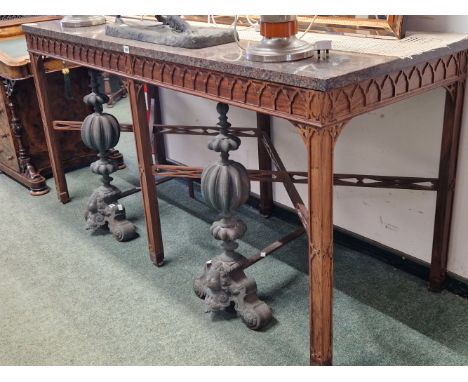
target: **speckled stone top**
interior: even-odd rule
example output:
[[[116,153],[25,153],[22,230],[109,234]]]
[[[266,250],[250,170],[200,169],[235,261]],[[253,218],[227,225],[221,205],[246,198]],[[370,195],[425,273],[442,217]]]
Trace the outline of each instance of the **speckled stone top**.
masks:
[[[326,91],[341,87],[377,76],[400,70],[432,59],[455,53],[468,48],[468,37],[461,37],[459,41],[447,46],[442,46],[410,58],[398,58],[385,56],[332,51],[328,60],[320,61],[314,58],[284,63],[263,63],[247,61],[240,48],[234,43],[199,49],[190,49],[178,48],[118,38],[105,35],[105,29],[103,25],[91,27],[73,28],[63,28],[58,20],[39,23],[22,25],[25,33],[52,38],[68,42],[120,52],[128,45],[130,54],[181,64],[193,66],[244,77],[322,91]]]

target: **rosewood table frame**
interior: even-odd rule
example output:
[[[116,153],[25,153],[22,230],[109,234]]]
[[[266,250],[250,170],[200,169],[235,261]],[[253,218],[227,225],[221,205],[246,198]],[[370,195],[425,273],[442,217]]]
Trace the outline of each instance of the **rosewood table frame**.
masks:
[[[463,102],[468,56],[467,49],[446,53],[418,64],[409,64],[404,68],[336,88],[321,91],[219,72],[203,68],[65,41],[26,30],[26,37],[53,168],[59,198],[63,201],[68,198],[63,172],[54,142],[54,123],[51,119],[42,59],[47,56],[121,76],[127,80],[133,121],[151,260],[157,265],[161,265],[164,258],[154,178],[156,172],[164,170],[171,176],[181,175],[190,178],[199,177],[200,169],[152,165],[150,132],[147,125],[143,82],[255,111],[259,113],[286,119],[295,125],[305,144],[308,155],[307,172],[287,172],[267,135],[259,128],[256,134],[261,134],[262,150],[268,153],[278,170],[272,171],[267,162],[262,164],[263,169],[250,171],[251,177],[263,182],[278,181],[283,182],[296,207],[308,237],[309,277],[310,361],[311,365],[328,365],[332,362],[333,227],[332,216],[333,184],[352,186],[398,188],[437,191],[436,214],[430,280],[431,289],[440,289],[445,279]],[[333,174],[333,154],[336,141],[347,122],[354,117],[389,104],[420,94],[442,86],[447,90],[438,179],[345,174]],[[295,182],[308,183],[308,210],[301,200],[294,186]],[[173,133],[190,133],[190,127],[177,130],[172,128]],[[287,242],[303,232],[299,230],[286,237]],[[250,265],[259,260],[259,255],[250,259]]]

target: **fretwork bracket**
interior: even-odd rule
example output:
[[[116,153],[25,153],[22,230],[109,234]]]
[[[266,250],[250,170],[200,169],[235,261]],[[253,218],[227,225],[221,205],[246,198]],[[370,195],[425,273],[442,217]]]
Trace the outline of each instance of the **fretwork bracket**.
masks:
[[[344,127],[349,121],[345,121],[334,124],[329,125],[325,127],[318,128],[314,126],[295,122],[294,121],[290,121],[298,130],[298,132],[306,146],[308,145],[311,138],[313,134],[330,134],[335,144]]]

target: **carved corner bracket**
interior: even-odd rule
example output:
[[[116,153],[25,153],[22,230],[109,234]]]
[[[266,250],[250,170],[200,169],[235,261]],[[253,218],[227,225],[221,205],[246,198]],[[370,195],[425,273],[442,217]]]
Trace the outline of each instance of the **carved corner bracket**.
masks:
[[[452,102],[455,102],[455,100],[459,91],[460,91],[463,96],[463,94],[465,90],[466,83],[466,79],[461,79],[463,80],[458,80],[449,84],[443,86],[447,92],[450,96]]]
[[[329,125],[325,127],[318,128],[312,125],[304,124],[291,121],[292,124],[297,128],[298,132],[302,139],[305,145],[308,146],[313,135],[316,134],[329,134],[335,145],[337,140],[343,129],[349,121],[340,122],[338,123]]]

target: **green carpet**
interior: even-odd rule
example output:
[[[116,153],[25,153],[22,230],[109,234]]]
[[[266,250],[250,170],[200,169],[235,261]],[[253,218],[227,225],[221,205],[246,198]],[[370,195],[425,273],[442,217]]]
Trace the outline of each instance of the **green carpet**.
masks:
[[[135,194],[123,200],[129,219],[136,224],[140,237],[128,243],[119,243],[110,235],[94,235],[84,229],[83,213],[88,197],[100,181],[86,168],[66,174],[72,201],[62,206],[56,198],[53,180],[49,180],[50,193],[41,197],[30,197],[27,190],[2,174],[0,178],[1,231],[0,250],[0,365],[308,365],[308,329],[306,243],[303,237],[248,269],[247,273],[256,279],[260,296],[272,308],[275,319],[271,326],[260,332],[249,331],[233,313],[204,314],[204,304],[192,292],[192,281],[201,272],[204,262],[219,253],[218,243],[210,237],[209,226],[217,215],[203,203],[198,193],[197,200],[189,199],[184,182],[172,181],[159,186],[160,207],[166,262],[162,268],[157,268],[149,261],[141,195]],[[446,291],[436,294],[427,291],[425,282],[370,257],[337,245],[335,251],[334,326],[334,365],[468,365],[468,301]],[[274,217],[264,219],[252,208],[243,206],[241,214],[249,229],[238,250],[246,256],[295,228],[293,224]],[[132,134],[125,133],[118,147],[124,154],[128,168],[115,174],[115,184],[123,190],[138,184],[133,138]]]

